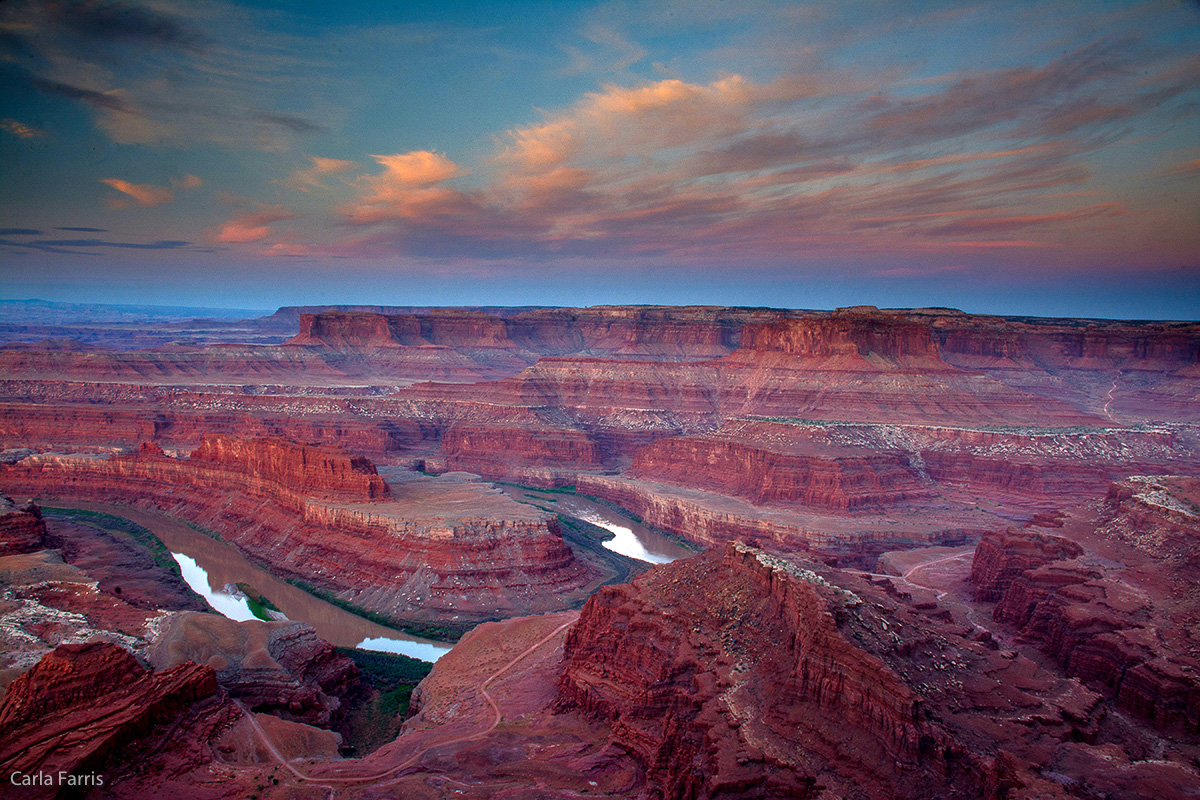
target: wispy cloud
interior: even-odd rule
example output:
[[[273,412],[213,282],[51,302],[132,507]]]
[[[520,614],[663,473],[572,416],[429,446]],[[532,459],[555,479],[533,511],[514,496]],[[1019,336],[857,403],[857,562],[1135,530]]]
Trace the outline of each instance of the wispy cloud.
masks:
[[[0,39],[0,57],[15,78],[39,92],[80,102],[94,111],[96,127],[115,142],[126,144],[214,144],[276,151],[289,149],[294,138],[327,130],[327,120],[315,117],[338,104],[322,73],[321,49],[306,41],[270,29],[270,17],[283,13],[212,2],[186,4],[77,2],[45,3],[28,0],[11,0],[5,7],[5,36]]]
[[[194,189],[200,187],[203,183],[202,179],[194,175],[188,175],[178,179],[171,178],[172,188],[148,184],[136,184],[117,178],[103,178],[99,180],[127,197],[109,197],[106,202],[112,208],[128,208],[133,206],[148,207],[160,206],[173,202],[176,189]]]
[[[22,139],[34,139],[43,138],[47,135],[45,131],[34,127],[13,119],[0,120],[0,128],[10,134]]]
[[[118,249],[152,251],[163,250],[178,250],[190,247],[191,242],[180,240],[159,240],[148,242],[134,242],[99,239],[39,239],[19,241],[0,239],[0,246],[14,248],[20,251],[38,251],[59,254],[86,255],[95,255],[94,249]]]
[[[348,172],[352,170],[358,165],[352,161],[315,156],[310,157],[311,165],[307,168],[299,169],[294,172],[286,179],[278,182],[294,190],[307,193],[317,189],[327,188],[325,181],[327,177]]]
[[[211,238],[218,242],[235,244],[259,242],[273,234],[272,224],[294,218],[296,214],[280,206],[263,206],[259,210],[242,214],[226,222],[218,229],[211,234]]]
[[[638,258],[654,253],[690,259],[844,258],[866,253],[921,254],[1035,249],[1079,253],[1081,246],[1106,254],[1139,215],[1128,195],[1099,182],[1097,160],[1135,124],[1144,136],[1165,131],[1183,114],[1195,125],[1200,109],[1186,110],[1199,94],[1178,54],[1128,34],[1058,45],[1025,62],[926,76],[904,61],[869,73],[807,59],[765,81],[735,72],[707,81],[633,79],[586,93],[576,102],[498,136],[495,151],[463,187],[452,182],[466,167],[427,151],[402,155],[404,168],[387,170],[357,179],[358,200],[340,207],[344,220],[367,230],[344,244],[358,254],[476,255],[482,258],[580,255]],[[423,164],[429,179],[412,181],[402,177],[415,165]],[[1181,175],[1195,168],[1188,160],[1171,169]],[[961,13],[948,8],[946,22]]]

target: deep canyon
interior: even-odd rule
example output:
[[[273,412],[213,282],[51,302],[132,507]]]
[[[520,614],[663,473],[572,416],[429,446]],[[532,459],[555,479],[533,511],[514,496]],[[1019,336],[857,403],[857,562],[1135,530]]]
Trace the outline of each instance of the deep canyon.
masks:
[[[740,798],[1185,798],[1200,792],[1200,323],[978,316],[949,309],[799,311],[718,307],[446,308],[290,306],[263,318],[133,325],[82,316],[69,325],[0,325],[0,493],[10,498],[0,510],[0,774],[100,775],[87,797]],[[271,602],[290,591],[362,621],[341,645],[388,631],[450,644],[399,711],[380,702],[402,680],[373,684],[369,657],[321,638],[315,619],[291,619]],[[272,581],[226,587],[262,617],[240,621],[220,616],[186,581],[160,519],[221,544]],[[75,796],[78,786],[8,785],[15,797]]]

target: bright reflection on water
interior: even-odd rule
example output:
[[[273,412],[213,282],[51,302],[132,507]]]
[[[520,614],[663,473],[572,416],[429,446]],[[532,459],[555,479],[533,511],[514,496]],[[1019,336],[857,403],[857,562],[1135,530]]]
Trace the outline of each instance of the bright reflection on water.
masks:
[[[668,563],[676,559],[672,556],[649,551],[630,528],[610,522],[596,514],[586,510],[581,510],[576,512],[580,519],[607,530],[614,534],[614,538],[602,543],[604,547],[631,558],[657,564]]]
[[[439,645],[422,642],[370,637],[355,645],[356,649],[369,650],[392,653],[397,653],[428,662],[434,662],[451,650],[451,645]]]
[[[201,595],[213,608],[226,617],[238,621],[245,621],[257,619],[251,611],[245,597],[236,597],[222,589],[215,589],[210,586],[206,570],[193,559],[184,554],[172,552],[172,555],[179,565],[184,580],[196,593]]]
[[[210,584],[207,571],[194,559],[184,554],[171,552],[178,564],[185,582],[208,602],[210,606],[221,614],[236,621],[246,621],[258,619],[249,608],[246,598],[233,595],[223,589],[213,588]],[[367,637],[354,646],[359,649],[401,654],[427,662],[434,662],[451,649],[451,645],[441,645],[430,642],[405,640],[382,637]]]

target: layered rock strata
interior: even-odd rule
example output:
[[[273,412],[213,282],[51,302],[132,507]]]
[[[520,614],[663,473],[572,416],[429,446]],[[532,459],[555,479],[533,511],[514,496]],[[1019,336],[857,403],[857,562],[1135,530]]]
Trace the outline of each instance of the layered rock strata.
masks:
[[[1099,791],[1099,796],[1144,797],[1147,786],[1164,797],[1184,797],[1181,787],[1199,777],[1190,763],[1194,746],[1157,761],[1142,761],[1121,732],[1111,741],[1101,730],[1101,696],[1071,679],[1054,676],[1015,652],[999,650],[990,636],[897,580],[808,565],[733,543],[692,559],[657,568],[627,586],[607,587],[591,599],[567,639],[559,688],[559,707],[580,710],[609,725],[610,737],[645,769],[650,795],[668,798],[866,796],[870,797],[1057,798]]]
[[[595,568],[578,561],[563,542],[553,515],[508,501],[480,486],[433,488],[420,497],[388,499],[388,490],[370,463],[324,448],[313,448],[275,439],[241,442],[213,436],[188,459],[167,458],[155,446],[114,458],[36,456],[0,469],[0,484],[14,491],[130,504],[158,510],[207,526],[269,566],[339,592],[362,607],[401,619],[438,619],[458,613],[468,619],[559,608],[580,600],[604,578]]]
[[[340,698],[349,692],[358,679],[357,667],[331,645],[318,637],[311,627],[299,622],[237,622],[213,614],[180,613],[172,616],[161,626],[155,639],[145,652],[146,659],[156,671],[163,671],[191,661],[212,667],[220,684],[230,697],[241,701],[252,711],[274,713],[284,718],[328,728],[337,717],[342,705]]]
[[[1066,672],[1115,700],[1117,705],[1161,729],[1200,732],[1200,664],[1196,626],[1200,619],[1200,602],[1190,578],[1200,561],[1200,519],[1193,504],[1200,498],[1200,482],[1192,478],[1135,478],[1114,485],[1100,510],[1077,511],[1058,522],[1062,535],[1051,535],[1032,527],[986,536],[977,548],[972,573],[977,598],[997,602],[992,615],[1058,661]]]
[[[34,552],[42,548],[46,533],[46,528],[37,505],[32,503],[17,505],[10,497],[0,496],[0,556],[13,554]]]
[[[134,744],[162,725],[181,720],[199,700],[211,699],[207,713],[222,715],[214,670],[189,662],[162,672],[147,672],[126,650],[108,643],[62,645],[11,684],[0,707],[0,768],[6,776],[50,775],[53,785],[6,786],[6,797],[53,797],[73,792],[71,784],[59,786],[60,773],[80,781],[75,787],[94,788],[112,780],[111,761],[127,758],[135,751]]]

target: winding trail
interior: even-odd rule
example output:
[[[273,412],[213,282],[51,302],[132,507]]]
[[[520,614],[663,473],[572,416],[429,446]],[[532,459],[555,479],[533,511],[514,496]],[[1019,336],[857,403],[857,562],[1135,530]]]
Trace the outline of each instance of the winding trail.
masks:
[[[375,781],[389,777],[413,765],[430,750],[434,748],[477,740],[490,734],[502,720],[502,712],[486,688],[490,684],[529,655],[553,639],[576,622],[578,618],[573,618],[559,626],[478,683],[478,690],[493,711],[493,719],[487,727],[472,734],[452,738],[427,744],[398,765],[377,773],[355,776],[316,776],[301,772],[285,759],[250,711],[239,701],[235,701],[247,717],[262,743],[274,758],[298,780],[313,783],[333,791],[332,783],[357,783]]]
[[[1119,371],[1117,375],[1118,376],[1114,377],[1112,385],[1106,394],[1106,402],[1102,410],[1110,421],[1115,421],[1110,409],[1113,399],[1113,392],[1117,389],[1118,383],[1121,374]]]

